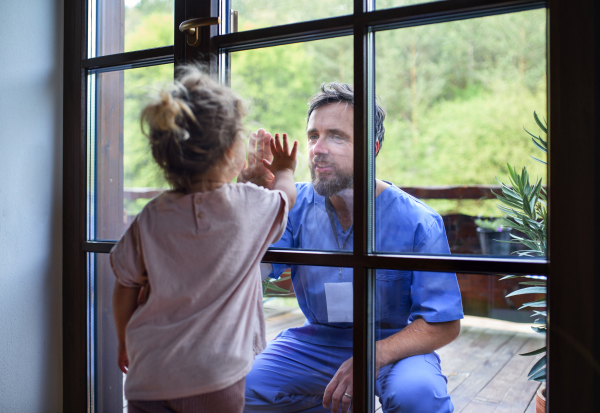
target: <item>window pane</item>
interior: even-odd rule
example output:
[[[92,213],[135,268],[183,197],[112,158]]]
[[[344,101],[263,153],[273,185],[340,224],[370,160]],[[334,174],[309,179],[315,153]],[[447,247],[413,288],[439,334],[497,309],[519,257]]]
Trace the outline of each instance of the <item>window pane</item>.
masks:
[[[173,65],[162,65],[137,69],[91,74],[89,91],[92,110],[90,114],[89,141],[89,154],[90,222],[88,235],[89,239],[110,240],[119,239],[134,218],[148,201],[167,187],[162,172],[153,160],[147,139],[142,133],[140,126],[141,111],[152,93],[162,84],[173,81]]]
[[[442,1],[447,1],[445,0],[374,0],[375,8],[378,10],[391,8],[411,5],[418,4],[433,2]]]
[[[320,84],[333,81],[352,82],[353,75],[352,52],[352,39],[347,37],[231,53],[231,87],[249,102],[250,109],[246,124],[251,131],[257,131],[260,127],[271,133],[287,133],[291,139],[299,141],[298,162],[295,179],[298,184],[298,197],[295,208],[290,212],[288,230],[276,247],[320,250],[351,251],[353,244],[352,210],[353,194],[351,184],[352,174],[353,110],[351,106],[339,105],[330,110],[332,105],[315,110],[307,123],[308,100],[318,92]],[[328,181],[332,174],[332,165],[338,165],[350,180],[344,188],[344,205],[336,203],[341,212],[334,211],[328,199],[314,190],[308,162],[315,153],[319,155],[315,175],[317,182]],[[307,136],[307,127],[312,129],[311,134]],[[328,156],[322,150],[332,150]],[[330,133],[335,125],[336,133]]]
[[[225,10],[230,14],[230,22],[229,27],[223,29],[228,33],[235,31],[235,21],[237,17],[237,31],[243,31],[314,20],[353,14],[353,0],[307,0],[300,2],[293,0],[229,0]]]
[[[460,319],[461,328],[459,337],[433,353],[405,358],[381,367],[378,380],[379,399],[385,410],[392,405],[409,406],[414,402],[424,411],[453,411],[475,411],[497,411],[526,412],[534,397],[540,382],[528,380],[532,369],[544,354],[525,357],[520,355],[545,347],[545,301],[542,307],[528,307],[517,309],[537,299],[545,299],[545,293],[505,296],[536,283],[545,286],[545,277],[533,276],[503,280],[498,276],[483,274],[457,274],[415,271],[376,270],[377,297],[376,302],[377,340],[384,340],[377,346],[379,359],[389,360],[396,339],[402,341],[403,335],[409,333],[421,349],[428,346],[427,339],[417,337],[430,329],[440,336],[446,328],[453,329],[451,321]],[[429,398],[423,388],[433,390],[434,397]],[[440,364],[442,373],[445,377],[439,375]],[[543,360],[538,367],[544,367]],[[464,307],[464,320],[461,314]],[[540,333],[533,330],[534,325]]]
[[[277,281],[275,285],[283,290],[270,289],[266,292],[271,296],[285,295],[285,298],[276,298],[264,304],[267,321],[267,348],[256,357],[253,367],[246,380],[247,390],[246,406],[250,410],[276,411],[280,412],[317,410],[322,405],[325,389],[341,365],[352,357],[353,285],[353,268],[305,266],[291,266],[291,275],[287,271],[289,266],[281,264],[261,264],[262,270],[274,277],[281,276],[282,281]],[[290,291],[296,296],[290,295],[283,291]],[[270,286],[273,279],[267,278]]]
[[[546,161],[546,154],[536,146],[528,132],[545,141],[546,135],[533,117],[535,112],[544,126],[546,115],[546,11],[541,9],[532,11],[376,33],[376,91],[387,114],[384,124],[386,138],[376,159],[376,176],[399,187],[403,192],[380,181],[376,205],[377,250],[390,252],[447,253],[497,255],[522,254],[517,251],[535,250],[529,256],[545,256],[545,206],[546,165],[533,158]],[[507,162],[522,176],[525,166],[531,186],[541,182],[538,193],[542,196],[532,209],[527,201],[523,211],[511,203],[501,203],[492,192],[501,193],[499,182],[512,187]],[[514,221],[512,225],[497,219],[510,215],[512,210],[520,211],[530,219],[527,229]],[[505,243],[518,237],[532,242]],[[446,235],[450,249],[445,244]]]
[[[89,57],[93,57],[159,47],[171,45],[174,43],[173,35],[174,25],[174,0],[90,0],[90,13],[89,18],[91,25],[89,30],[91,34],[88,53]]]
[[[91,336],[91,354],[90,385],[94,399],[91,404],[96,406],[92,411],[103,412],[110,412],[127,411],[123,390],[125,375],[119,370],[117,353],[118,343],[112,309],[112,300],[115,278],[110,265],[108,254],[90,254],[88,256],[88,274],[93,293],[89,294],[89,300],[88,305],[90,309],[89,320],[91,324],[89,329]]]

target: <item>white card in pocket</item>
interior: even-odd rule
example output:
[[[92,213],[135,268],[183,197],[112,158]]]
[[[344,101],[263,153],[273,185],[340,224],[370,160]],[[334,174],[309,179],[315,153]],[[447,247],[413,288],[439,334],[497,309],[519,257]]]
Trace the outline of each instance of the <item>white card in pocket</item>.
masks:
[[[328,318],[328,322],[334,322],[338,323],[343,322],[353,322],[353,293],[352,282],[342,282],[338,283],[325,283],[324,286],[326,298]]]

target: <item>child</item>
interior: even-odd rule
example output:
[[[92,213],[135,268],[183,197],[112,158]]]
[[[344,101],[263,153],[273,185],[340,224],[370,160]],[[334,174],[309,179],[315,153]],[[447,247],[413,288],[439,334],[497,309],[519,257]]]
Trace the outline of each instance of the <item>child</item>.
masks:
[[[293,175],[296,165],[297,142],[289,149],[286,134],[281,143],[278,135],[270,140],[273,162],[262,161],[274,176],[273,191],[250,184],[230,183],[246,165],[242,118],[245,112],[242,102],[230,89],[217,83],[195,66],[186,66],[171,91],[162,91],[160,99],[145,108],[141,119],[150,125],[148,135],[153,156],[173,188],[149,202],[111,252],[110,259],[116,278],[113,299],[113,309],[119,344],[118,361],[121,370],[128,374],[125,389],[129,412],[241,412],[244,405],[245,376],[250,371],[254,356],[265,347],[265,331],[259,263],[269,245],[279,240],[286,227],[288,211],[295,204],[296,194]],[[147,301],[139,306],[137,299],[142,287],[150,291]]]

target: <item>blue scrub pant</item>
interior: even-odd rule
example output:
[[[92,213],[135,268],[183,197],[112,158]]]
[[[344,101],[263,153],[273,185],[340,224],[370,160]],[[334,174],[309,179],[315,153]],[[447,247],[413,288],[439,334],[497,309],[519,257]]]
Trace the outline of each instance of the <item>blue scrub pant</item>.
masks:
[[[256,357],[252,370],[246,378],[246,389],[245,412],[330,412],[330,409],[323,408],[322,401],[325,388],[341,364],[352,356],[352,348],[319,345],[301,341],[288,337],[279,337],[269,343],[264,351]],[[453,412],[454,408],[446,388],[447,380],[441,371],[440,360],[436,353],[432,353],[407,358],[382,368],[376,383],[376,394],[380,399],[384,412],[421,413]]]

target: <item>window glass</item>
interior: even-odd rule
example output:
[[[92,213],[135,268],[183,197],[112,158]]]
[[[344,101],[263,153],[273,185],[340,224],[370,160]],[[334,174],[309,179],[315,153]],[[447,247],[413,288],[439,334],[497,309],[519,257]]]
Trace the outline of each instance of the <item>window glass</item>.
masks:
[[[327,183],[335,177],[334,170],[341,169],[347,178],[352,177],[353,129],[353,107],[344,103],[336,106],[333,112],[325,105],[315,110],[307,122],[308,99],[320,92],[320,84],[331,82],[352,82],[353,75],[352,52],[352,38],[343,37],[312,42],[232,53],[230,57],[231,87],[249,102],[249,108],[246,124],[251,131],[255,132],[261,129],[271,133],[287,133],[290,138],[299,142],[298,161],[295,177],[298,187],[296,206],[290,214],[288,229],[282,241],[276,244],[278,248],[292,248],[342,251],[352,251],[353,240],[352,213],[353,193],[351,185],[345,189],[343,199],[334,200],[341,213],[335,212],[329,199],[314,190],[313,182]],[[315,179],[311,178],[310,163],[313,167]],[[252,151],[256,146],[251,139]]]
[[[148,201],[167,188],[163,173],[152,158],[147,138],[141,132],[140,117],[143,107],[162,85],[173,81],[173,65],[162,65],[136,69],[90,74],[89,83],[90,100],[92,109],[89,118],[89,157],[90,221],[88,237],[92,239],[115,240],[120,238],[134,218]]]
[[[322,405],[326,388],[342,364],[352,357],[353,331],[353,268],[339,267],[327,267],[274,264],[261,264],[262,273],[268,274],[265,298],[267,348],[256,357],[252,370],[246,378],[247,393],[246,406],[252,410],[279,411],[309,411]],[[280,277],[278,282],[270,277]]]
[[[534,399],[540,381],[530,380],[536,376],[545,376],[545,351],[529,356],[522,355],[545,347],[545,292],[526,293],[534,288],[545,291],[545,277],[531,276],[507,279],[487,274],[461,274],[415,271],[376,270],[376,298],[377,342],[378,359],[390,360],[395,340],[402,340],[403,334],[410,333],[418,346],[427,346],[427,339],[417,339],[419,334],[425,334],[427,330],[436,331],[439,337],[444,330],[458,327],[451,321],[460,319],[461,328],[458,337],[435,352],[404,358],[400,361],[381,366],[376,387],[384,412],[389,406],[401,404],[405,407],[415,403],[426,411],[503,411],[526,412]],[[416,389],[424,385],[435,389],[435,397],[430,399]],[[440,366],[443,376],[439,375]]]
[[[534,250],[529,256],[545,256],[546,165],[545,144],[547,137],[542,127],[546,126],[546,11],[542,9],[511,14],[380,32],[376,32],[376,92],[385,111],[385,139],[376,160],[376,177],[398,186],[402,191],[380,181],[376,205],[377,250],[393,252],[482,254],[487,255],[521,255],[520,251]],[[540,182],[537,201],[529,194],[519,194],[526,202],[521,209],[514,204],[500,202],[493,193],[502,194],[500,183],[512,187],[511,179],[523,179],[525,167],[531,187]],[[516,211],[528,217],[524,227],[513,220],[512,226],[499,219],[512,215]],[[514,169],[516,175],[511,177],[507,163]],[[507,193],[508,201],[516,194]],[[444,243],[447,236],[449,248]]]
[[[353,0],[330,0],[326,1],[316,0],[308,0],[300,2],[292,0],[227,0],[225,10],[230,16],[230,24],[226,32],[244,31],[320,19],[334,17],[351,14],[353,10]]]
[[[93,388],[91,392],[95,398],[97,412],[110,412],[127,411],[127,402],[124,397],[123,387],[126,376],[121,372],[118,366],[118,356],[117,352],[118,344],[112,308],[113,288],[116,280],[111,267],[108,254],[98,254],[88,253],[88,275],[93,292],[88,295],[88,305],[89,311],[88,316],[94,328],[89,330],[89,341],[93,355],[90,368],[91,378],[90,383]]]
[[[91,35],[89,41],[89,57],[93,57],[173,45],[174,9],[174,0],[90,0],[90,29]]]
[[[379,10],[381,9],[385,9],[403,6],[432,2],[441,1],[447,1],[445,0],[374,0],[375,9]]]

